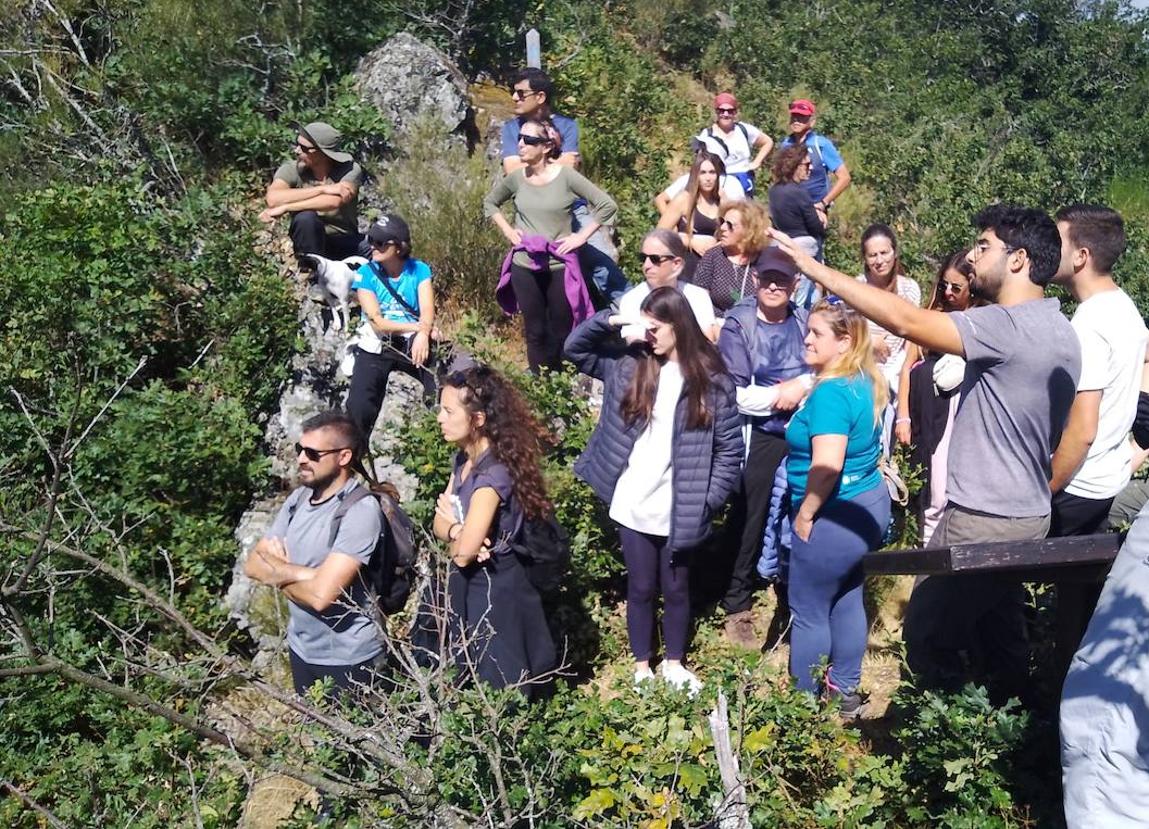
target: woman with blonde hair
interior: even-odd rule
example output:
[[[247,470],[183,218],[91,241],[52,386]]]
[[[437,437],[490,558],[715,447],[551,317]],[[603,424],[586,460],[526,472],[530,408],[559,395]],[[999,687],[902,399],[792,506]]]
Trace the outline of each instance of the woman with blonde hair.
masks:
[[[879,468],[882,415],[888,401],[888,384],[874,361],[867,320],[833,297],[816,305],[810,314],[806,339],[806,362],[816,372],[815,386],[788,424],[786,433],[793,530],[789,593],[792,615],[790,669],[798,688],[839,699],[843,716],[854,717],[860,713],[861,699],[858,692],[868,629],[863,604],[862,556],[879,546],[890,517],[890,496]],[[814,676],[827,657],[830,665],[823,676]]]
[[[745,297],[756,297],[757,281],[754,265],[759,255],[769,244],[770,221],[766,210],[760,203],[747,200],[724,205],[720,210],[718,243],[704,254],[695,271],[693,283],[709,291],[716,312],[722,314]]]

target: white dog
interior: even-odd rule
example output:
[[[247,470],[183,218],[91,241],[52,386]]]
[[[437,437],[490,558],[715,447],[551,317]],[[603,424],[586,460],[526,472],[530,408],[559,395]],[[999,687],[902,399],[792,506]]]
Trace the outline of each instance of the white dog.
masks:
[[[343,330],[348,327],[349,303],[352,283],[357,269],[368,261],[361,256],[353,256],[340,260],[333,260],[314,254],[304,254],[303,256],[315,263],[317,282],[322,298],[334,311],[334,329]]]

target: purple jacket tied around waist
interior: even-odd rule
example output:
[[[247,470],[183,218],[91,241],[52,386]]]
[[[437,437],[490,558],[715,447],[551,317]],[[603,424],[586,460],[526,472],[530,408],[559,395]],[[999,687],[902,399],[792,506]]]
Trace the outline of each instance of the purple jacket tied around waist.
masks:
[[[509,315],[517,313],[519,309],[510,278],[513,255],[518,251],[523,250],[531,257],[533,270],[546,272],[550,269],[550,257],[557,259],[564,265],[564,282],[565,294],[576,325],[592,316],[594,311],[589,292],[583,277],[576,250],[563,254],[558,252],[559,242],[551,242],[541,235],[523,235],[520,245],[513,247],[504,260],[495,294],[497,302],[503,311]]]

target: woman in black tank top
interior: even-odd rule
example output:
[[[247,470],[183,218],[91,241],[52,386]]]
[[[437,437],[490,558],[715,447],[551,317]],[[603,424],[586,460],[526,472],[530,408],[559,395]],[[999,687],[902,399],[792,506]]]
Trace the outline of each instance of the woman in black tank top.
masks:
[[[725,173],[724,163],[716,154],[700,150],[691,169],[686,189],[672,200],[663,213],[658,224],[659,228],[677,230],[687,248],[687,255],[684,268],[680,278],[686,281],[692,281],[693,274],[700,257],[716,243],[721,203],[721,192],[720,183]]]

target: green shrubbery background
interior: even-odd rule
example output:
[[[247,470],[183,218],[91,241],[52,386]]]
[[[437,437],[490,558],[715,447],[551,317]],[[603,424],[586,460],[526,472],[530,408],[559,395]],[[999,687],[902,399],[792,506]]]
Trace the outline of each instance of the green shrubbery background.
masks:
[[[220,603],[235,555],[234,524],[252,496],[272,486],[260,439],[296,346],[297,300],[272,257],[254,247],[255,199],[292,140],[291,122],[322,117],[341,128],[415,227],[419,252],[435,266],[439,288],[454,309],[471,311],[458,336],[498,363],[510,364],[489,296],[502,243],[478,210],[491,173],[483,158],[421,142],[398,154],[384,119],[354,96],[349,74],[360,56],[403,27],[439,44],[471,75],[501,80],[519,63],[526,27],[542,31],[545,63],[560,85],[559,109],[581,120],[586,173],[620,201],[624,252],[654,221],[651,198],[678,168],[690,135],[708,121],[710,94],[733,87],[748,120],[780,137],[787,99],[807,94],[819,104],[819,127],[842,147],[856,182],[836,208],[830,260],[846,270],[858,268],[856,241],[868,221],[888,221],[902,234],[909,271],[924,281],[941,255],[968,242],[970,214],[991,200],[1015,200],[1051,209],[1076,200],[1105,200],[1125,212],[1132,242],[1117,271],[1144,312],[1149,310],[1149,110],[1149,66],[1144,17],[1120,3],[1026,0],[989,4],[862,0],[805,3],[654,0],[459,3],[452,0],[268,2],[148,0],[21,0],[0,13],[0,250],[0,558],[8,575],[0,601],[6,639],[0,662],[0,776],[75,826],[235,825],[247,790],[243,772],[168,720],[53,674],[5,677],[24,663],[10,621],[20,616],[51,655],[185,712],[200,712],[220,690],[129,672],[116,629],[178,658],[190,650],[184,633],[108,579],[86,570],[40,563],[37,590],[7,590],[40,542],[75,543],[169,597],[188,618],[236,653],[247,646],[229,627]],[[1051,725],[1013,710],[994,710],[976,689],[957,698],[905,695],[894,734],[848,733],[809,700],[791,694],[765,660],[727,652],[704,620],[695,644],[710,687],[727,686],[756,826],[1045,826],[1059,821]],[[556,628],[568,636],[576,682],[535,710],[505,700],[502,738],[517,741],[525,767],[543,773],[540,825],[698,825],[712,817],[718,785],[705,719],[712,697],[626,696],[610,666],[625,661],[625,634],[613,609],[621,588],[613,537],[595,500],[568,470],[592,422],[568,375],[523,384],[532,403],[563,441],[547,461],[547,476],[562,517],[576,539],[575,577],[553,604]],[[491,780],[472,744],[455,746],[426,759],[446,801],[470,809]],[[402,435],[424,512],[443,483],[450,453],[428,418],[408,423]],[[40,826],[16,797],[0,798],[0,823]],[[385,825],[401,825],[389,800],[367,806]],[[460,734],[475,725],[464,704],[454,720]]]

